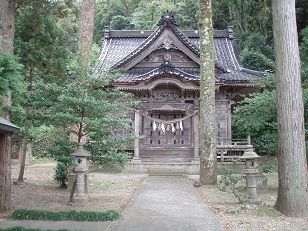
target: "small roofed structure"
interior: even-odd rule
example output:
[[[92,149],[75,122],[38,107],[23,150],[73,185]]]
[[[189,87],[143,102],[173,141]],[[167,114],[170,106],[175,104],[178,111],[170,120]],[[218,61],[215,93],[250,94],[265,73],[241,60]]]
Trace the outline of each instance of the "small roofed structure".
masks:
[[[10,136],[15,133],[18,133],[19,129],[19,127],[18,127],[2,117],[0,117],[0,213],[5,212],[9,212],[11,208],[11,167],[11,147]]]
[[[200,126],[198,113],[199,109],[200,65],[200,47],[199,34],[197,30],[181,30],[178,26],[174,17],[170,12],[165,12],[161,18],[155,30],[113,30],[105,27],[105,34],[102,40],[102,47],[99,59],[100,64],[96,70],[96,74],[102,73],[106,68],[120,71],[120,76],[112,82],[112,86],[131,92],[141,103],[135,109],[133,128],[135,134],[141,138],[135,140],[133,150],[135,163],[139,162],[141,165],[175,163],[180,165],[198,162],[199,154],[199,132]],[[225,30],[214,30],[215,68],[216,81],[215,86],[215,100],[217,123],[217,154],[219,159],[223,161],[243,154],[244,150],[239,148],[249,144],[249,139],[238,141],[232,140],[231,117],[232,104],[245,98],[247,94],[257,91],[261,88],[253,82],[267,73],[244,68],[241,64],[235,48],[233,28],[228,26]]]
[[[11,191],[11,170],[10,166],[11,162],[11,147],[10,136],[19,132],[19,127],[18,127],[2,117],[0,117],[0,213],[2,212],[6,212],[10,211]]]
[[[0,117],[0,133],[5,134],[12,134],[16,133],[15,134],[19,132],[20,128],[9,121],[5,119],[2,117]]]

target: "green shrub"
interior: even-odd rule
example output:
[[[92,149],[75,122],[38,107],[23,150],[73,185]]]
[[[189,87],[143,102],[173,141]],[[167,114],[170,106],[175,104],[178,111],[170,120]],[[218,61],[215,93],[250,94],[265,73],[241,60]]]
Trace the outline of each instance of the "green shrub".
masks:
[[[10,219],[19,220],[42,220],[63,221],[67,220],[80,221],[109,221],[113,220],[118,219],[120,215],[117,211],[110,210],[102,212],[98,212],[78,211],[73,210],[71,211],[63,211],[55,212],[40,210],[30,210],[18,209],[20,210],[16,210],[11,214]]]
[[[273,70],[274,68],[274,62],[266,57],[265,55],[259,52],[258,51],[245,49],[241,53],[241,60],[244,66],[249,67],[255,70],[261,70],[259,71],[269,70]]]
[[[55,140],[55,142],[50,147],[48,150],[49,153],[52,158],[57,161],[57,165],[56,165],[54,178],[61,188],[63,188],[67,187],[66,183],[68,180],[69,169],[74,165],[74,159],[71,155],[74,151],[74,146],[68,141],[64,139],[58,139],[60,140]]]
[[[61,188],[65,188],[67,187],[66,183],[68,180],[69,168],[71,168],[74,164],[74,158],[71,156],[62,156],[57,159],[57,164],[56,166],[54,178]]]
[[[273,173],[274,171],[274,170],[273,166],[269,165],[265,165],[264,167],[263,165],[261,169],[262,173]]]
[[[235,107],[235,110],[233,111],[232,118],[233,134],[234,138],[239,138],[246,137],[249,133],[251,136],[252,144],[255,148],[258,154],[265,154],[276,155],[277,151],[277,131],[276,94],[274,90],[265,90],[265,91],[258,93],[251,94],[251,97],[245,99]]]
[[[43,231],[42,229],[30,229],[32,228],[28,229],[23,227],[14,227],[10,228],[2,229],[0,227],[0,231]],[[59,230],[56,231],[67,231],[69,230],[61,229]],[[44,228],[44,231],[51,231],[53,230],[45,230]]]
[[[231,192],[239,201],[239,203],[242,203],[246,201],[247,197],[247,195],[245,189],[239,186],[239,184],[243,183],[245,178],[244,177],[243,175],[235,174],[233,174],[231,170],[226,168],[223,168],[222,171],[222,175],[218,185],[219,189],[224,192]]]

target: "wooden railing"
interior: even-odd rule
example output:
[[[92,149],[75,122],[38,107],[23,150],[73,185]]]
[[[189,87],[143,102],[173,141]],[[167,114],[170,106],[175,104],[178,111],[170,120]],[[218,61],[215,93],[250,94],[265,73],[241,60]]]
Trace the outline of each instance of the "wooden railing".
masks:
[[[217,155],[217,160],[220,162],[231,162],[235,160],[240,160],[239,157],[240,157],[244,154],[245,150],[251,149],[252,148],[251,143],[250,136],[248,136],[247,139],[238,139],[226,140],[228,139],[222,140],[218,140],[216,149]]]

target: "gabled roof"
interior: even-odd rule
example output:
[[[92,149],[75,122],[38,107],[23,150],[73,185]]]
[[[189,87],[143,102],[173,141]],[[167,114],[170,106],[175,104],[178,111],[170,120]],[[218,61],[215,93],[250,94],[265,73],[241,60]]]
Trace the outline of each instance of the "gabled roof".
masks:
[[[177,26],[173,15],[167,12],[162,17],[156,30],[106,30],[102,42],[102,47],[99,59],[99,63],[104,63],[106,68],[115,68],[123,71],[122,76],[116,80],[116,82],[129,83],[145,79],[155,75],[172,73],[181,76],[185,79],[200,81],[199,77],[200,71],[194,67],[171,67],[167,68],[158,67],[154,68],[146,67],[135,67],[133,66],[128,69],[122,68],[137,58],[150,47],[153,43],[159,39],[166,30],[171,31],[182,44],[193,54],[199,59],[200,55],[199,50],[199,36],[198,31],[192,30],[180,30]],[[236,54],[234,46],[234,37],[232,27],[228,27],[226,30],[214,30],[215,61],[216,69],[216,77],[219,82],[248,82],[256,78],[261,75],[265,75],[264,72],[250,70],[242,67]]]

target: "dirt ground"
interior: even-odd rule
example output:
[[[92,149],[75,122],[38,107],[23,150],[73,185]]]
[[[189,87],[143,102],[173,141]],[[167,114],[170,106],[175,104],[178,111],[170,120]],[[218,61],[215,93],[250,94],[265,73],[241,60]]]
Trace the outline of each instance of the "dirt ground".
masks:
[[[269,190],[259,193],[259,197],[262,201],[262,205],[256,207],[239,204],[236,198],[230,193],[220,191],[217,187],[211,186],[203,186],[196,188],[206,203],[212,210],[223,225],[226,231],[301,231],[308,230],[308,218],[303,219],[295,218],[288,218],[273,209],[277,193],[277,174],[268,174],[268,181]],[[68,205],[69,194],[68,190],[58,188],[53,179],[55,163],[50,161],[36,162],[26,166],[25,181],[23,185],[12,185],[12,204],[15,209],[19,208],[52,210],[54,211],[75,209]],[[138,175],[95,173],[89,173],[89,193],[90,202],[88,206],[83,208],[74,208],[78,210],[100,211],[110,209],[122,211],[131,199],[146,175]],[[12,180],[17,178],[19,169],[17,165],[12,167]]]
[[[238,200],[230,193],[220,191],[217,186],[203,186],[196,188],[206,203],[213,211],[224,227],[226,231],[300,231],[308,230],[308,218],[289,218],[283,215],[273,208],[277,197],[277,189],[278,185],[277,180],[277,174],[267,174],[268,182],[268,190],[261,192],[258,194],[262,204],[258,206],[248,206],[243,204],[239,204]]]
[[[26,166],[24,184],[18,185],[12,184],[12,206],[16,209],[38,209],[54,211],[75,209],[79,210],[100,211],[111,209],[114,210],[122,211],[130,200],[142,182],[145,176],[143,175],[138,175],[95,173],[89,173],[89,198],[90,202],[88,206],[81,208],[74,208],[68,204],[69,196],[69,190],[59,188],[53,179],[55,164],[53,161],[45,161],[41,162],[35,162]],[[12,181],[16,180],[18,176],[19,166],[12,166]]]

